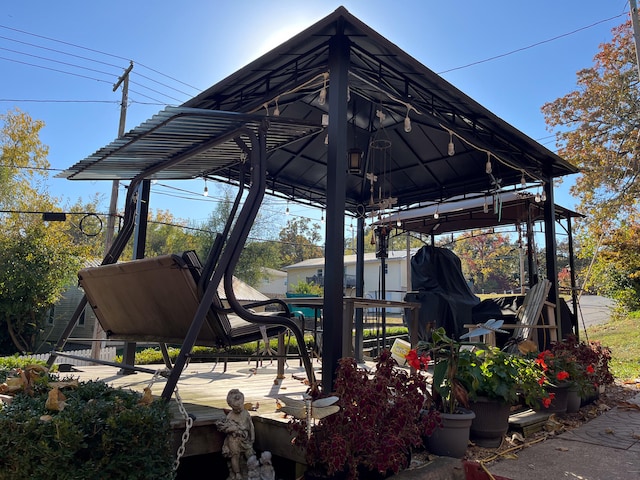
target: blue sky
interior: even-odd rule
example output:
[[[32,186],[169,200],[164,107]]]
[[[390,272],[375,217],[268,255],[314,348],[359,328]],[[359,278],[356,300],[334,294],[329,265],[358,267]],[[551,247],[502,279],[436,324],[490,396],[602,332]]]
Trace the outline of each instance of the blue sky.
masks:
[[[40,138],[50,149],[49,160],[53,169],[67,168],[117,137],[121,91],[112,92],[114,83],[133,59],[126,129],[132,129],[167,105],[179,105],[342,6],[446,80],[515,127],[555,152],[556,148],[540,112],[541,106],[576,89],[576,71],[592,66],[599,44],[611,41],[611,29],[627,20],[630,5],[625,0],[589,1],[562,0],[530,2],[491,0],[484,2],[449,2],[430,0],[281,1],[235,0],[231,1],[201,0],[168,1],[113,0],[109,2],[36,0],[5,2],[0,15],[0,112],[17,108],[46,123]],[[202,197],[202,180],[179,185],[193,194],[156,185],[152,186],[152,207],[170,210],[176,217],[204,221],[216,196]],[[108,211],[111,182],[76,182],[52,178],[49,182],[50,192],[72,203],[95,193],[103,193],[102,212]],[[573,209],[575,200],[567,195],[568,180],[556,192],[556,202]],[[314,216],[302,207],[291,207],[295,214]],[[198,198],[198,202],[177,197]],[[121,186],[120,203],[125,195]]]

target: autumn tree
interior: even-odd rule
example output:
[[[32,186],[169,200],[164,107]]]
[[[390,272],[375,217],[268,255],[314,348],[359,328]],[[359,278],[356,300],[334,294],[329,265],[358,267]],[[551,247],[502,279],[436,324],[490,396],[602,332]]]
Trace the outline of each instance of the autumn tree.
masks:
[[[577,90],[544,105],[542,110],[548,127],[555,130],[559,148],[558,153],[580,169],[580,174],[571,190],[572,194],[580,199],[580,212],[587,214],[586,219],[578,224],[578,236],[581,246],[578,256],[595,259],[594,267],[583,281],[585,286],[602,284],[608,290],[615,289],[616,283],[606,285],[613,278],[603,273],[610,270],[610,266],[597,264],[606,260],[599,254],[608,243],[607,251],[618,242],[614,238],[626,235],[624,221],[637,215],[640,186],[638,175],[640,171],[640,97],[638,69],[631,20],[613,29],[611,42],[602,44],[594,59],[594,65],[577,72]],[[638,255],[637,249],[632,255]]]
[[[316,223],[310,223],[305,219],[299,218],[289,219],[284,228],[282,228],[279,235],[280,248],[280,258],[279,262],[281,267],[301,262],[308,259],[321,257],[324,255],[323,248],[319,245],[321,241],[320,225]]]
[[[454,250],[461,260],[463,273],[466,278],[472,281],[477,291],[486,293],[517,289],[520,283],[519,274],[519,254],[515,245],[511,244],[509,238],[502,234],[464,232],[456,238]]]
[[[547,124],[557,131],[558,153],[579,168],[581,173],[570,191],[580,199],[580,210],[589,215],[591,228],[596,232],[614,225],[616,220],[637,211],[640,188],[638,177],[640,170],[640,92],[638,86],[638,71],[631,24],[631,20],[613,30],[612,42],[601,45],[594,59],[594,65],[577,72],[577,90],[542,106],[542,110]]]
[[[44,183],[49,165],[47,159],[48,148],[40,142],[39,133],[45,124],[33,120],[26,114],[16,110],[0,116],[2,123],[0,130],[0,206],[3,228],[0,234],[0,348],[3,354],[35,351],[48,310],[58,300],[77,272],[87,251],[84,245],[77,245],[71,232],[74,226],[66,222],[45,222],[41,214],[33,213],[59,210],[54,199],[48,195]]]

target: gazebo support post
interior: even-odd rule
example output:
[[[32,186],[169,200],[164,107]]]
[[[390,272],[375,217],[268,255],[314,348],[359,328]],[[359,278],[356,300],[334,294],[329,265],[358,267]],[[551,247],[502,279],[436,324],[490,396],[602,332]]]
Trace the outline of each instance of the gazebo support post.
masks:
[[[327,162],[327,215],[325,239],[326,243],[325,254],[324,321],[322,367],[322,387],[324,392],[331,392],[339,360],[342,356],[344,347],[343,320],[344,272],[344,219],[346,199],[347,147],[347,101],[349,54],[349,45],[343,31],[343,24],[340,20],[338,27],[338,33],[331,39],[329,47],[329,65],[331,92],[329,96],[329,117],[328,134],[329,138]]]

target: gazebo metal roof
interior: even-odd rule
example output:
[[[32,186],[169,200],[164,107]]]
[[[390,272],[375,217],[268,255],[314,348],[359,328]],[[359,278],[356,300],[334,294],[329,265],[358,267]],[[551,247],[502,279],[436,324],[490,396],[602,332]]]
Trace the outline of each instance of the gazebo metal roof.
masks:
[[[310,125],[323,126],[323,118],[335,121],[329,114],[329,98],[336,93],[329,65],[330,41],[340,32],[344,32],[349,52],[348,77],[348,101],[345,111],[347,148],[360,148],[364,153],[364,164],[360,173],[346,175],[346,209],[352,211],[370,207],[371,185],[366,173],[377,175],[376,189],[396,199],[399,207],[426,201],[437,201],[474,192],[489,191],[520,184],[523,178],[528,182],[547,182],[552,178],[578,172],[572,165],[502,120],[340,7],[333,13],[176,109],[169,108],[60,175],[73,179],[128,179],[144,171],[154,159],[189,154],[195,146],[231,126],[214,116],[192,114],[197,110],[233,112],[239,122],[247,119],[242,114],[300,119]],[[271,149],[267,166],[269,191],[324,206],[327,188],[327,127],[295,143],[281,142]],[[230,150],[217,148],[197,155],[170,171],[156,173],[153,178],[191,178],[206,176],[236,182],[238,170],[227,161],[237,153],[232,145]],[[390,146],[383,162],[378,161],[370,142],[384,137]],[[455,144],[455,155],[447,152],[450,140]],[[412,131],[405,132],[405,119],[408,115]],[[492,164],[492,174],[485,173],[488,158]],[[320,99],[326,91],[326,102]]]

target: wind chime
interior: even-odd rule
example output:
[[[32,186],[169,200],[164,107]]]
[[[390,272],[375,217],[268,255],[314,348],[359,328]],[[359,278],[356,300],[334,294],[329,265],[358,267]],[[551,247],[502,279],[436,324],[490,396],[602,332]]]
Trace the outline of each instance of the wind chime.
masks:
[[[370,160],[369,165],[371,170],[365,175],[370,183],[370,195],[369,206],[372,223],[376,217],[380,220],[382,213],[397,204],[397,198],[391,197],[388,187],[387,176],[390,170],[392,143],[383,127],[386,116],[381,110],[377,110],[376,115],[379,121],[379,127],[369,145]],[[384,299],[386,295],[386,283],[385,279],[386,269],[386,259],[388,255],[388,247],[390,227],[386,225],[380,225],[372,230],[371,244],[376,246],[376,258],[380,258],[381,262],[379,298]],[[386,311],[383,307],[381,312],[382,326],[382,345],[386,345]]]

